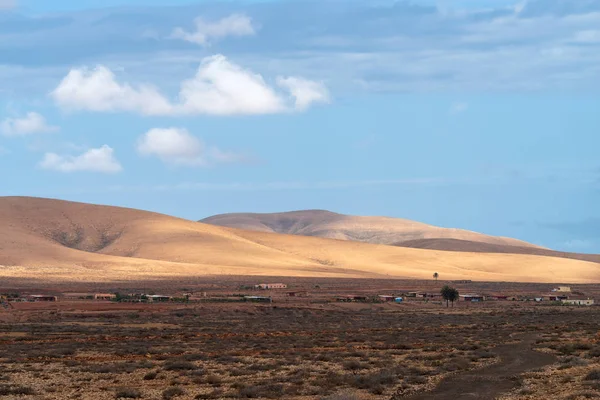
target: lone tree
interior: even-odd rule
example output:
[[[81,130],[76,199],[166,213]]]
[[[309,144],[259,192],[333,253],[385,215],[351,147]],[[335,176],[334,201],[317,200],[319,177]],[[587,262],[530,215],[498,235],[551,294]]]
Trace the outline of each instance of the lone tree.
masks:
[[[437,282],[439,275],[436,271],[433,275],[433,277]]]
[[[446,285],[441,289],[441,294],[443,298],[446,302],[448,308],[448,303],[452,301],[452,307],[454,302],[454,301],[458,300],[459,296],[459,292],[454,288],[453,288]]]

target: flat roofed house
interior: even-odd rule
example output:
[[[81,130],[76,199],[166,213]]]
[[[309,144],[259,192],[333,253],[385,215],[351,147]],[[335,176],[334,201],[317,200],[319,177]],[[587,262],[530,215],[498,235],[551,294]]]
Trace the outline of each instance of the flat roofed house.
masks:
[[[551,291],[555,292],[571,292],[571,288],[568,286],[559,286]]]
[[[40,302],[56,302],[57,300],[57,296],[47,295],[30,295],[26,297],[29,301]]]
[[[287,284],[281,283],[263,283],[255,285],[255,289],[261,289],[265,290],[272,289],[283,289],[287,288]]]
[[[564,304],[571,305],[586,306],[590,306],[594,304],[594,299],[592,299],[585,297],[572,297],[568,299],[563,299],[560,301]]]
[[[378,295],[379,300],[386,302],[393,302],[395,300],[396,296],[386,295]]]
[[[459,295],[459,300],[466,301],[476,302],[483,301],[485,300],[485,296],[477,294],[461,294],[463,295]]]

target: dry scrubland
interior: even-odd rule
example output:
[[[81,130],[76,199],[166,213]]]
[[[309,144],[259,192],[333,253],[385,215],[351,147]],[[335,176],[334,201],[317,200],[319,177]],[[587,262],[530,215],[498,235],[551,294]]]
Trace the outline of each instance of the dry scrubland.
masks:
[[[430,278],[435,271],[446,279],[465,279],[495,281],[552,282],[597,282],[600,278],[600,264],[570,259],[524,255],[443,252],[310,237],[297,236],[224,228],[143,211],[35,198],[0,197],[0,277],[38,279],[45,282],[78,281],[113,281],[231,274],[235,275],[345,277],[379,278],[383,277]]]
[[[16,304],[16,310],[0,311],[0,395],[26,399],[106,399],[129,398],[152,399],[232,399],[247,398],[276,399],[459,399],[471,390],[480,400],[496,390],[502,399],[579,399],[600,397],[600,343],[598,333],[600,309],[518,304],[485,303],[467,306],[462,304],[453,309],[431,304],[320,304],[299,300],[266,305],[209,303],[181,305],[124,304],[61,302],[53,304],[28,303]],[[478,387],[479,378],[460,381],[461,377],[486,377],[486,370],[493,378]],[[434,388],[441,380],[444,392],[423,392]],[[497,378],[498,371],[506,376]]]

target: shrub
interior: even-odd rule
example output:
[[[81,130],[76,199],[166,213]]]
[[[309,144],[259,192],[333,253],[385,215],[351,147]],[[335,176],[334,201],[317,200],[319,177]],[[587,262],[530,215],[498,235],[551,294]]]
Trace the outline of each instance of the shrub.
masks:
[[[591,380],[597,381],[595,380],[600,380],[600,369],[596,369],[591,371],[584,377],[584,380],[589,381],[593,381]]]
[[[151,371],[144,375],[143,379],[146,380],[154,380],[156,378],[157,374],[157,372],[155,371]]]
[[[0,385],[0,395],[31,395],[35,393],[33,389],[34,388],[28,387],[30,386],[14,385]]]
[[[365,368],[362,365],[359,361],[355,360],[351,360],[343,362],[343,368],[347,370],[354,371]]]
[[[137,389],[133,388],[120,388],[116,390],[115,398],[119,399],[120,398],[141,398],[142,396],[141,392]]]
[[[184,390],[178,387],[171,387],[163,391],[162,395],[162,399],[165,400],[170,400],[178,396],[185,394]]]

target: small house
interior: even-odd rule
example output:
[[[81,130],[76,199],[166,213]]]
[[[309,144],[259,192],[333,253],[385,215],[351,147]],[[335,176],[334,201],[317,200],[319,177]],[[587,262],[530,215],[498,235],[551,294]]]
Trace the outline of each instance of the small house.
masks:
[[[571,288],[568,286],[558,286],[558,287],[553,289],[552,291],[555,292],[571,292]]]
[[[396,296],[386,295],[378,295],[378,299],[381,301],[386,302],[392,302],[395,300]]]
[[[54,302],[58,301],[56,296],[48,295],[31,295],[27,296],[27,301],[38,302]]]
[[[287,285],[283,283],[262,283],[254,286],[255,289],[267,290],[272,289],[283,289],[287,288]]]
[[[594,299],[592,299],[584,297],[572,297],[574,298],[565,299],[561,300],[562,304],[571,305],[586,306],[590,306],[594,304]]]
[[[550,301],[558,301],[567,300],[569,297],[565,294],[551,294],[544,296]]]
[[[477,294],[461,294],[463,295],[459,295],[459,300],[465,301],[476,302],[484,301],[485,300],[485,296]]]

